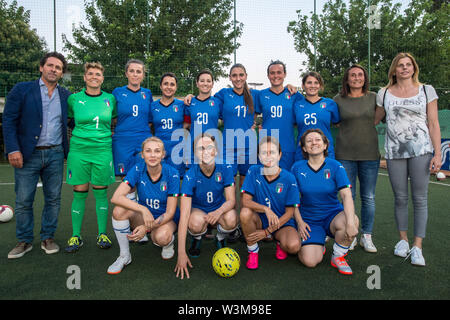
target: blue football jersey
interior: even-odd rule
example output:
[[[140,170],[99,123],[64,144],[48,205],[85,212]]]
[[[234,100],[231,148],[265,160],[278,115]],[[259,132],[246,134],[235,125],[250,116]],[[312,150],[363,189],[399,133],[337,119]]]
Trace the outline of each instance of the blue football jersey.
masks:
[[[117,102],[117,124],[114,131],[114,135],[132,136],[136,135],[140,136],[144,134],[147,135],[151,135],[149,125],[150,105],[153,101],[152,93],[149,89],[141,88],[136,92],[133,91],[126,86],[114,88],[112,93],[115,97]]]
[[[234,185],[234,177],[231,165],[221,164],[215,163],[215,169],[209,177],[204,174],[201,170],[200,165],[196,164],[192,165],[190,169],[185,173],[181,189],[182,196],[192,197],[192,208],[197,208],[207,213],[208,213],[217,209],[226,201],[224,194],[224,188]]]
[[[148,173],[145,162],[141,161],[128,171],[128,173],[123,181],[133,188],[136,187],[137,191],[139,205],[140,204],[147,207],[154,217],[155,219],[166,212],[167,200],[168,197],[177,197],[179,194],[180,179],[178,171],[169,165],[162,164],[162,170],[160,178],[156,181],[152,181]],[[177,211],[179,210],[177,206]]]
[[[195,97],[192,98],[190,106],[186,106],[185,111],[186,115],[190,116],[191,120],[191,126],[190,130],[191,140],[192,141],[200,134],[210,129],[218,129],[218,123],[220,116],[221,118],[220,112],[222,108],[220,100],[212,96],[207,99],[202,101]]]
[[[335,124],[340,122],[340,116],[337,104],[332,99],[326,98],[322,98],[313,104],[307,99],[303,98],[297,100],[294,106],[294,113],[298,131],[297,148],[301,148],[299,146],[300,139],[303,133],[309,129],[320,129],[329,140],[330,144],[328,149],[330,154],[334,154],[334,145],[330,127],[331,123]]]
[[[294,102],[302,96],[298,93],[291,95],[287,88],[279,94],[276,94],[268,88],[259,92],[256,107],[256,113],[262,113],[262,124],[263,130],[267,130],[267,134],[261,133],[261,135],[265,135],[278,137],[281,146],[282,152],[295,152],[294,126],[295,122],[294,113]],[[273,130],[279,130],[278,134]]]
[[[243,184],[241,191],[242,192],[252,195],[253,201],[265,206],[268,206],[279,218],[286,213],[286,207],[298,206],[300,202],[297,184],[294,176],[289,171],[282,169],[278,177],[275,179],[269,182],[263,172],[263,165],[252,165],[249,169]],[[260,216],[265,214],[259,212]]]
[[[317,170],[312,169],[306,160],[297,161],[293,166],[291,170],[297,181],[298,187],[301,195],[300,208],[299,208],[302,218],[311,221],[317,221],[322,220],[327,217],[330,213],[336,212],[337,210],[342,211],[343,207],[338,198],[338,191],[344,188],[351,187],[349,179],[343,166],[337,160],[326,158],[322,166]]]
[[[184,115],[184,109],[185,107],[184,102],[176,98],[170,105],[166,106],[162,104],[160,99],[152,103],[150,108],[151,110],[150,115],[154,128],[154,134],[163,141],[166,150],[166,154],[169,156],[172,149],[178,143],[183,140],[183,137],[180,135],[177,140],[173,141],[171,140],[172,134],[175,130],[179,129],[183,129]]]

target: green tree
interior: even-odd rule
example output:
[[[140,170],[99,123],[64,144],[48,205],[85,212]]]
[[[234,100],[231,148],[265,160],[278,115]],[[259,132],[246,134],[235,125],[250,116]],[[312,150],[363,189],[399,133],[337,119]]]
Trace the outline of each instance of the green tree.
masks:
[[[165,72],[175,72],[180,81],[178,93],[190,92],[196,73],[202,69],[208,68],[217,76],[224,76],[224,67],[230,64],[230,55],[234,49],[234,36],[238,37],[242,32],[242,24],[237,24],[235,34],[231,17],[232,0],[126,0],[122,1],[110,0],[100,0],[85,3],[85,10],[88,24],[73,30],[73,43],[63,36],[64,45],[69,54],[69,58],[76,64],[81,64],[87,61],[97,60],[106,66],[105,75],[115,80],[104,84],[107,91],[124,82],[124,65],[129,58],[143,59],[147,63],[150,88],[155,92],[159,92],[159,78]]]
[[[32,29],[29,24],[30,20],[30,12],[25,10],[22,6],[18,6],[17,1],[14,1],[8,6],[5,0],[0,0],[0,96],[4,96],[17,82],[30,80],[39,76],[39,63],[40,59],[44,54],[46,47],[45,41],[38,36],[36,30]]]
[[[306,55],[308,59],[302,69],[313,69],[316,61],[317,70],[324,78],[326,89],[323,95],[332,96],[339,91],[344,70],[353,63],[359,63],[367,67],[369,63],[368,58],[369,52],[368,39],[369,35],[368,20],[374,23],[370,31],[370,71],[372,91],[381,87],[388,83],[387,74],[393,57],[399,52],[405,51],[413,54],[416,58],[420,68],[420,81],[434,85],[441,97],[439,104],[441,108],[448,108],[448,92],[438,89],[448,87],[450,75],[449,57],[450,47],[448,20],[450,13],[450,4],[445,1],[419,0],[411,1],[403,11],[401,3],[389,0],[372,0],[370,4],[375,7],[368,8],[368,0],[329,0],[324,6],[321,14],[317,16],[311,15],[304,15],[298,10],[298,20],[290,22],[287,29],[294,37],[294,43],[297,51]],[[314,56],[314,41],[316,45],[316,56]],[[314,23],[316,27],[316,37],[314,37]]]

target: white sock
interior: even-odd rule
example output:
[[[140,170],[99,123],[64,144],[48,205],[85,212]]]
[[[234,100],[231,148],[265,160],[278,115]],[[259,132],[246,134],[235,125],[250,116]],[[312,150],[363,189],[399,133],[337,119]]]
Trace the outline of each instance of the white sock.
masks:
[[[194,239],[199,240],[201,240],[203,235],[207,232],[207,228],[205,231],[198,234],[193,234],[188,228],[188,232]]]
[[[343,256],[348,253],[349,247],[340,245],[339,245],[336,241],[333,246],[333,256],[339,257]]]
[[[223,228],[220,224],[217,224],[217,235],[216,235],[218,240],[221,241],[226,238],[227,238],[228,234],[232,233],[237,227],[231,230],[227,230]]]
[[[259,251],[259,247],[258,243],[253,244],[255,245],[248,246],[247,244],[248,252],[251,253],[258,253]]]
[[[116,220],[112,217],[112,224],[120,249],[120,254],[121,256],[125,256],[130,255],[129,245],[129,241],[127,236],[131,233],[129,220]]]

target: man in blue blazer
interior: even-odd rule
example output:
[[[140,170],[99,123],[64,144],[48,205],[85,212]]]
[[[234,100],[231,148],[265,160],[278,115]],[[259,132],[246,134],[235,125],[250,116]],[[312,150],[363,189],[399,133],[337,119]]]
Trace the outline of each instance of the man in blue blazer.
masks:
[[[16,200],[15,205],[16,229],[16,236],[19,242],[8,255],[10,259],[19,258],[32,249],[34,224],[33,205],[37,184],[41,178],[45,202],[42,214],[40,237],[41,241],[41,248],[48,254],[59,252],[59,247],[54,240],[54,235],[57,225],[60,206],[64,166],[64,159],[68,153],[67,120],[67,99],[71,92],[59,86],[58,82],[62,77],[67,68],[67,62],[62,54],[55,52],[49,52],[40,60],[40,70],[41,76],[38,80],[16,84],[7,96],[3,117],[3,131],[5,150],[10,164],[14,167]]]

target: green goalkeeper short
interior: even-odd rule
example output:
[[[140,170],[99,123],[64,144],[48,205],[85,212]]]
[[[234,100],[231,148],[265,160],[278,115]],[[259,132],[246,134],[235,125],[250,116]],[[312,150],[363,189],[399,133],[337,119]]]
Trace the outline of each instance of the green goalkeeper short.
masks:
[[[103,147],[97,148],[92,146],[88,148],[79,148],[73,143],[71,143],[67,161],[67,173],[66,182],[71,185],[81,185],[89,182],[93,185],[100,186],[107,186],[115,182],[115,175],[114,171],[112,149]]]

